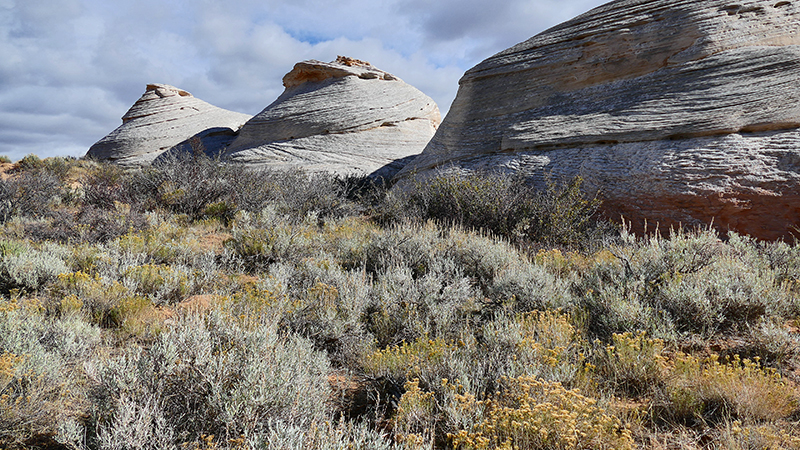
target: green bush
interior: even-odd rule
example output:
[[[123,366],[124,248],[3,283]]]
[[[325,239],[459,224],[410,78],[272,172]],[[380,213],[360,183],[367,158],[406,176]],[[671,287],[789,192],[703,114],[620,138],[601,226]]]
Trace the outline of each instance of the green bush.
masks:
[[[470,229],[484,230],[522,244],[537,243],[595,248],[599,239],[612,230],[609,224],[598,219],[599,200],[587,197],[581,190],[582,179],[577,178],[565,183],[549,181],[546,189],[542,191],[529,184],[524,176],[495,172],[449,173],[443,172],[430,178],[414,182],[413,186],[405,186],[405,199],[400,199],[401,193],[388,196],[383,205],[383,221],[396,221],[400,218],[432,219],[446,226],[457,225]]]
[[[44,168],[45,164],[41,158],[34,154],[28,154],[17,162],[18,167],[24,171],[35,171]]]

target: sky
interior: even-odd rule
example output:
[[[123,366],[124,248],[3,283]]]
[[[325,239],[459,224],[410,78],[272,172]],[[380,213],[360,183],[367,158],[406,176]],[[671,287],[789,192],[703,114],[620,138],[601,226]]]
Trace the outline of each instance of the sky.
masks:
[[[148,83],[172,84],[217,107],[255,115],[275,100],[283,90],[281,79],[297,62],[310,59],[332,61],[339,55],[365,60],[411,84],[434,99],[444,115],[457,93],[458,81],[465,71],[492,55],[601,4],[602,0],[307,0],[0,0],[0,153],[15,161],[30,153],[40,156],[83,156],[92,144],[119,126],[124,113],[143,94]]]

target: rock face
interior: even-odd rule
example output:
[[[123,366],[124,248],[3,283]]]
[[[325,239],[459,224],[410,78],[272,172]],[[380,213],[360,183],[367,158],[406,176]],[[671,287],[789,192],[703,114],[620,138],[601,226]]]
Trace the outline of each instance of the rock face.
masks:
[[[224,145],[225,141],[210,139],[226,134],[230,135],[241,127],[252,116],[218,108],[194,97],[190,93],[172,86],[160,84],[150,84],[143,95],[128,111],[122,118],[123,124],[89,148],[87,156],[101,160],[109,160],[126,167],[135,167],[149,164],[159,155],[174,146],[198,134],[199,142],[203,143],[207,152],[220,151],[215,146]]]
[[[620,0],[606,4],[495,55],[468,71],[460,81],[460,89],[447,117],[424,153],[399,173],[402,178],[416,172],[419,177],[440,166],[469,171],[480,167],[523,172],[541,183],[547,171],[557,177],[583,176],[587,187],[600,191],[608,215],[651,224],[660,223],[661,228],[714,222],[715,226],[769,239],[787,237],[800,218],[800,1],[768,1]]]
[[[342,174],[366,174],[391,176],[399,170],[409,157],[420,153],[433,135],[440,122],[440,113],[434,101],[423,93],[394,76],[365,62],[340,56],[335,62],[327,63],[312,60],[298,63],[282,80],[286,90],[278,99],[244,125],[233,143],[225,150],[223,157],[229,161],[278,168],[301,168],[307,171],[327,171]]]

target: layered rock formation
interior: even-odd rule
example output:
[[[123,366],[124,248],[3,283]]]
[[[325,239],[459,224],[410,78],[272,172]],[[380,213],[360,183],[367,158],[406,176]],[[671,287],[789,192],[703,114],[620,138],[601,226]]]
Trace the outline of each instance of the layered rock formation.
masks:
[[[449,114],[425,151],[400,173],[400,178],[416,172],[419,177],[440,166],[458,169],[493,168],[525,172],[540,183],[547,171],[557,177],[583,175],[587,186],[599,191],[609,215],[639,222],[661,223],[661,227],[707,223],[768,239],[786,237],[800,221],[800,49],[800,1],[764,1],[622,0],[608,3],[489,58],[465,74]]]
[[[308,171],[327,171],[342,174],[367,174],[390,176],[397,172],[409,157],[420,153],[433,135],[440,122],[440,113],[434,101],[423,93],[394,76],[365,62],[340,56],[335,62],[306,61],[298,63],[282,80],[286,90],[278,99],[244,125],[235,140],[222,154],[229,161],[276,168],[301,168]]]
[[[143,95],[128,111],[122,118],[123,124],[89,148],[87,156],[100,160],[112,161],[126,167],[135,167],[149,164],[159,155],[174,146],[198,134],[199,141],[207,152],[219,151],[224,145],[232,139],[232,133],[240,128],[252,116],[219,108],[193,97],[190,93],[172,86],[160,84],[150,84]],[[218,139],[226,134],[228,139]]]

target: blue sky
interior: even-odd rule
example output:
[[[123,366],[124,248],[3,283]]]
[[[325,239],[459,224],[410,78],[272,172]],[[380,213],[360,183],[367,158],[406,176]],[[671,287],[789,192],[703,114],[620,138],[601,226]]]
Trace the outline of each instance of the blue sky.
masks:
[[[297,62],[308,59],[331,61],[339,54],[361,59],[396,75],[431,96],[445,114],[455,96],[459,79],[466,70],[493,54],[605,2],[599,0],[339,0],[335,2],[309,0],[0,0],[0,154],[16,160],[31,152],[41,156],[83,156],[89,146],[121,124],[121,117],[140,96],[149,82],[175,85],[214,105],[255,115],[282,93],[281,79]]]

